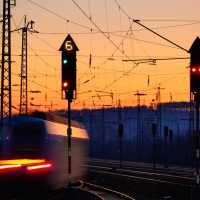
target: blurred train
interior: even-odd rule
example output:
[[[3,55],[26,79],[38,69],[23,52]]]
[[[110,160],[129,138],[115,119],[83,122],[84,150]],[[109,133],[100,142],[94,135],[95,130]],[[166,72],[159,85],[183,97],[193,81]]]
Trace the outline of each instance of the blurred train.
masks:
[[[1,157],[0,162],[0,200],[2,195],[14,193],[21,193],[42,192],[54,191],[68,185],[68,140],[67,133],[68,123],[67,119],[58,116],[36,111],[30,116],[15,116],[11,118],[11,122],[9,139],[6,142],[6,150]],[[71,137],[72,157],[71,155],[72,163],[72,184],[83,178],[86,172],[81,166],[88,154],[88,144],[89,138],[87,132],[82,124],[71,120],[71,125],[72,133]]]

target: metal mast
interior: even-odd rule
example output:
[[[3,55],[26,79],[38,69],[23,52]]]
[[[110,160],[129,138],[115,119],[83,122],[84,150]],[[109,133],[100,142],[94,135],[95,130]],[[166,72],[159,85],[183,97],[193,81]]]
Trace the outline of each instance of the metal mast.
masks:
[[[140,110],[141,112],[140,107],[140,96],[143,96],[147,94],[139,93],[138,90],[136,94],[135,94],[137,97],[137,160],[140,161],[141,161],[142,155],[142,137],[141,122],[141,114]]]
[[[27,24],[26,23],[26,15],[25,17],[24,24],[26,25],[22,28],[22,46],[21,69],[21,77],[20,94],[20,115],[23,114],[27,115],[27,106],[28,102],[27,95],[27,33],[29,24],[31,24],[31,29],[33,29],[33,26],[34,22],[32,21]],[[37,32],[35,31],[31,31],[35,33]]]
[[[122,143],[123,129],[123,125],[121,117],[121,101],[119,98],[118,103],[118,148],[119,154],[120,168],[122,167]]]
[[[158,89],[157,87],[158,91],[156,95],[157,107],[157,128],[158,126],[157,131],[157,136],[160,141],[161,137],[161,96],[160,89],[162,88],[158,87]]]
[[[161,89],[165,89],[160,87],[161,84],[160,83],[158,88],[157,88],[158,90],[156,94],[157,108],[157,124],[158,128],[157,129],[157,135],[159,140],[160,140],[162,136],[161,125]]]
[[[21,77],[20,94],[20,114],[27,114],[27,27],[23,27],[25,28],[22,28],[22,46],[21,69]]]
[[[14,6],[16,5],[16,1],[14,0],[4,0],[3,3],[3,21],[2,40],[2,65],[1,84],[1,118],[3,121],[3,117],[7,117],[5,116],[11,117],[11,40],[10,21],[10,16],[11,18],[10,11],[11,5]]]
[[[190,151],[192,152],[193,143],[194,139],[194,129],[195,131],[194,126],[194,120],[195,106],[194,97],[194,93],[193,95],[190,91],[190,109],[189,124],[189,143]]]
[[[104,157],[105,155],[105,115],[104,117],[105,113],[104,106],[102,108],[102,128],[101,143],[101,148],[102,158],[106,158]]]

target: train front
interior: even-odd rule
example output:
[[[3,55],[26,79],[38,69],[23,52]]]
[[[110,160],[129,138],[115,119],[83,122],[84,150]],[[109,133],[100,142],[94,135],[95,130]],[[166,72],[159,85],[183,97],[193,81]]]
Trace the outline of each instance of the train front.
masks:
[[[32,193],[34,194],[44,192],[44,193],[56,190],[66,186],[67,182],[68,163],[67,160],[67,136],[63,134],[67,128],[60,124],[30,117],[25,117],[13,125],[9,142],[7,142],[7,147],[0,161],[0,197],[14,197],[21,194],[26,195]],[[84,137],[71,139],[74,150],[72,165],[75,170],[71,172],[74,177],[73,182],[76,182],[79,178],[83,176],[85,172],[82,169],[81,165],[87,155],[88,141],[87,134],[83,128]],[[80,133],[79,128],[76,132]]]

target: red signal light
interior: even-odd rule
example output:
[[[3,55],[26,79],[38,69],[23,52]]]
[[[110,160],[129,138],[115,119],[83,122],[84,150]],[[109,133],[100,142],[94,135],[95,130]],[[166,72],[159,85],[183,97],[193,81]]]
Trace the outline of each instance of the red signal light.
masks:
[[[191,70],[192,72],[196,72],[196,68],[192,68]]]
[[[200,67],[191,67],[191,73],[194,74],[200,74]]]
[[[65,89],[68,85],[68,83],[66,82],[65,83],[64,81],[63,86]]]
[[[68,90],[70,88],[70,84],[69,81],[65,80],[64,82],[63,80],[62,86],[62,90]]]

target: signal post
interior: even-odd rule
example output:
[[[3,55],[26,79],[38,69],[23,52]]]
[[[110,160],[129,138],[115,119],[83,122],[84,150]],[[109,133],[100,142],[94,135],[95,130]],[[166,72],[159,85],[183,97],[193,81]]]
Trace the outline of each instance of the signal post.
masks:
[[[200,94],[200,40],[198,36],[195,41],[193,43],[191,47],[188,52],[191,54],[190,61],[190,96],[192,96],[194,101],[196,102],[196,129],[195,133],[196,145],[196,190],[193,190],[192,193],[192,200],[195,200],[200,199],[199,180],[199,167],[200,169],[199,160],[199,153],[200,149],[199,140],[199,132],[200,134],[199,125],[199,114]]]
[[[71,164],[72,166],[71,158],[72,154],[71,143],[71,137],[72,133],[71,124],[71,108],[70,108],[72,100],[76,98],[76,51],[80,51],[79,50],[75,43],[70,35],[68,35],[62,44],[59,50],[60,51],[62,52],[61,64],[62,70],[62,75],[61,86],[62,92],[61,90],[62,99],[67,99],[68,101],[68,127],[67,131],[68,141],[68,187],[65,188],[65,197],[68,199],[72,199],[72,200],[76,198],[76,192],[75,188],[72,188],[71,181],[72,177],[71,172],[72,169]]]

